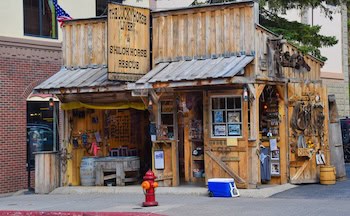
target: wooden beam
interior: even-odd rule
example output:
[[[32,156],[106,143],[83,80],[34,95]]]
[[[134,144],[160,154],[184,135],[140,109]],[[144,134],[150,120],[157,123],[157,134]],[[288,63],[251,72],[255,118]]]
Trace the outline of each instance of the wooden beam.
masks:
[[[248,88],[250,92],[254,98],[255,100],[256,98],[256,92],[255,88],[253,84],[248,84]]]
[[[266,85],[267,84],[256,84],[256,90],[257,88],[256,94],[256,96],[259,100],[261,94],[263,91]]]
[[[172,144],[171,148],[172,166],[173,179],[172,180],[172,186],[178,186],[179,184],[179,168],[178,151],[178,143],[176,140],[171,143]]]
[[[276,85],[276,88],[278,93],[281,100],[285,100],[286,99],[285,96],[284,86],[278,85]]]
[[[234,178],[236,182],[242,184],[246,183],[244,179],[242,178],[228,167],[227,165],[218,158],[209,150],[207,150],[206,153],[209,157],[213,160],[224,170],[232,177]]]

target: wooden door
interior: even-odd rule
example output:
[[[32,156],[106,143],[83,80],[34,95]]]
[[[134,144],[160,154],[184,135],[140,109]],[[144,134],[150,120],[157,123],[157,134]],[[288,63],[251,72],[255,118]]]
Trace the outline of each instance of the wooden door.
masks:
[[[222,138],[218,138],[213,135],[212,127],[214,127],[212,123],[212,113],[210,99],[219,95],[225,95],[225,97],[239,96],[243,94],[243,90],[220,91],[204,92],[203,101],[204,113],[203,111],[204,133],[204,149],[205,173],[206,181],[210,178],[233,178],[238,188],[248,188],[248,145],[248,102],[242,99],[241,110],[242,114],[239,121],[242,123],[241,128],[242,133],[240,137],[231,137],[227,136]]]
[[[290,183],[298,184],[303,183],[314,183],[319,182],[319,165],[316,164],[316,155],[319,149],[325,156],[325,163],[329,164],[328,130],[328,102],[326,90],[321,84],[315,83],[304,84],[302,83],[290,83],[288,86],[288,97],[289,131],[289,161]]]

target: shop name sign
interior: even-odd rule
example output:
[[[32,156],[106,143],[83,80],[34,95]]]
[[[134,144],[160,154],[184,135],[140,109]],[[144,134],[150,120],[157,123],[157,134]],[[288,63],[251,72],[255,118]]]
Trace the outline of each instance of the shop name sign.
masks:
[[[149,27],[150,19],[150,13],[149,9],[135,7],[110,3],[108,6],[108,78],[111,80],[134,81],[140,78],[150,70],[150,31]]]

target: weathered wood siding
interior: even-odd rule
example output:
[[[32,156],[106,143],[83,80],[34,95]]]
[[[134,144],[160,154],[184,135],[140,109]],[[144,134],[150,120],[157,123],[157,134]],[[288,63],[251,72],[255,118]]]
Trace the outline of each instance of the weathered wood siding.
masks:
[[[59,178],[58,171],[59,161],[57,160],[56,153],[54,152],[42,152],[35,154],[35,193],[42,194],[47,194],[54,190],[55,188],[59,187]]]
[[[66,22],[63,26],[63,43],[62,47],[63,51],[63,65],[70,67],[77,67],[79,66],[84,67],[88,65],[107,65],[107,21],[104,17],[100,19],[80,20]]]
[[[248,55],[254,53],[254,22],[255,18],[254,11],[254,2],[240,3],[194,8],[186,10],[178,10],[158,12],[153,12],[153,38],[152,42],[153,46],[153,65],[160,61],[176,60],[180,57],[197,58],[207,58],[213,55],[219,55],[246,54]]]
[[[108,78],[111,80],[115,80],[134,81],[140,78],[150,70],[150,10],[148,9],[110,3],[108,6],[108,73],[109,71]]]
[[[319,148],[324,153],[325,157],[325,161],[328,166],[330,163],[330,157],[328,135],[328,126],[329,118],[327,89],[318,83],[314,84],[314,83],[305,84],[301,83],[288,83],[288,107],[289,121],[291,121],[294,106],[296,102],[303,102],[306,104],[315,104],[315,97],[320,96],[320,103],[323,107],[324,122],[323,123],[323,131],[322,135],[314,131],[306,133],[297,131],[297,135],[304,135],[306,142],[311,141],[314,145],[312,154],[308,158],[304,155],[298,155],[301,149],[297,147],[298,137],[293,134],[292,128],[289,128],[289,139],[288,139],[290,151],[289,152],[289,162],[290,182],[298,184],[303,183],[314,183],[319,182],[319,165],[316,165],[316,152]]]
[[[256,72],[259,77],[269,77],[269,65],[268,46],[267,44],[268,38],[277,38],[276,36],[260,26],[257,26],[255,32],[255,39],[256,61]],[[324,63],[310,55],[305,55],[304,58],[305,62],[309,65],[311,69],[310,71],[302,72],[293,68],[287,67],[282,67],[282,73],[284,78],[294,79],[299,80],[320,80],[320,69]],[[287,42],[283,46],[282,53],[289,51],[290,55],[298,52],[296,47]]]

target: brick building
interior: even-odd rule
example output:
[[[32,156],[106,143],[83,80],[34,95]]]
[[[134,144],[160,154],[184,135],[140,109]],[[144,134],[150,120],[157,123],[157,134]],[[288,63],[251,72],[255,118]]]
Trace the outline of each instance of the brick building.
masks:
[[[28,188],[27,155],[27,105],[33,102],[26,101],[31,97],[32,89],[41,82],[59,70],[62,64],[62,59],[61,42],[62,34],[56,20],[53,4],[53,0],[16,0],[12,1],[4,1],[0,3],[0,72],[0,112],[2,117],[0,121],[0,147],[2,150],[0,153],[0,194],[9,193]],[[81,12],[79,7],[75,7],[80,13],[74,11],[70,12],[77,17],[95,16],[95,6],[90,10],[82,10]],[[73,7],[83,0],[73,2],[65,0],[59,0],[58,3]],[[34,171],[31,171],[31,186],[34,187]],[[46,100],[46,104],[48,99],[41,99],[41,101]]]
[[[0,153],[0,164],[2,164],[0,171],[0,193],[7,193],[22,189],[27,187],[27,180],[26,159],[27,155],[26,136],[26,101],[32,90],[36,85],[59,69],[61,64],[61,48],[59,43],[46,42],[42,42],[4,37],[0,37],[0,80],[1,84],[0,89],[0,112],[3,116],[0,120],[0,138],[1,136],[0,146],[2,150]]]

